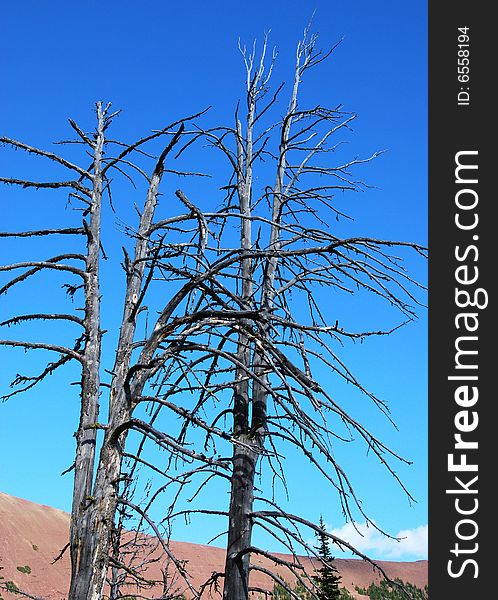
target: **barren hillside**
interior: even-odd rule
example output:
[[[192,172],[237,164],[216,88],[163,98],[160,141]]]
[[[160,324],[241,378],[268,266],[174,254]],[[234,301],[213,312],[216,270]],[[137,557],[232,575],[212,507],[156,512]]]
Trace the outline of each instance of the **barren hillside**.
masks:
[[[68,542],[69,514],[59,510],[0,493],[0,564],[3,581],[12,581],[19,589],[45,600],[62,600],[66,598],[70,571],[68,551],[54,564],[54,560]],[[224,549],[183,542],[171,542],[171,549],[178,559],[187,561],[186,568],[196,589],[214,572],[222,569],[224,561]],[[373,581],[379,581],[379,577],[368,563],[354,559],[337,559],[335,563],[342,578],[342,583],[350,592],[354,592],[354,586],[367,587]],[[379,563],[391,578],[398,577],[419,587],[427,585],[428,561],[404,562],[394,562],[380,561]],[[264,589],[272,589],[269,578],[260,572],[254,572],[250,584]],[[161,558],[148,569],[146,576],[151,579],[158,579],[165,559]],[[264,558],[254,557],[252,562],[262,567],[268,567],[272,564]],[[14,595],[1,592],[4,598],[20,598]],[[181,578],[175,583],[184,591]],[[280,569],[281,576],[290,579],[284,570]],[[220,598],[219,594],[213,592],[212,598]],[[312,569],[309,560],[303,563]],[[187,599],[192,596],[185,590]],[[207,591],[204,597],[209,598]]]

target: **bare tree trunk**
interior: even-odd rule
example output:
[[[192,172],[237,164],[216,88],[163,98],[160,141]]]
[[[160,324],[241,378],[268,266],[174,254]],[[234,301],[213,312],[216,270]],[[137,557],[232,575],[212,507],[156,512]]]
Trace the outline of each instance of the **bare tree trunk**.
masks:
[[[224,600],[231,600],[248,598],[248,586],[250,555],[246,550],[251,546],[252,524],[250,515],[253,509],[254,489],[254,480],[258,453],[247,447],[236,446],[233,459],[233,469],[231,487],[231,498],[229,512],[229,524],[227,554],[225,570]]]
[[[121,466],[122,450],[117,441],[106,439],[101,454],[95,485],[95,496],[85,515],[86,536],[85,541],[85,571],[81,572],[72,590],[71,600],[101,600],[109,562],[109,552],[111,548],[111,535],[114,524],[114,517],[116,510],[118,494],[118,489]],[[120,420],[120,417],[126,419],[125,413],[117,415],[113,421]]]
[[[247,408],[241,406],[240,394],[236,394],[234,406],[234,436],[243,435],[243,440],[250,448],[236,446],[234,450],[227,554],[225,574],[224,600],[241,600],[249,598],[249,574],[252,527],[251,515],[253,508],[256,465],[264,444],[264,434],[267,428],[267,399],[264,351],[255,348],[253,358],[249,349],[239,354],[239,360],[256,375],[250,395],[247,384]],[[266,38],[257,72],[252,76],[254,53],[246,60],[248,102],[247,125],[245,150],[242,146],[241,124],[237,122],[238,189],[242,219],[241,232],[241,248],[247,251],[251,249],[251,206],[253,151],[253,133],[258,95],[264,93],[266,82],[264,75],[264,64],[267,42]],[[286,164],[285,155],[293,113],[296,107],[299,76],[297,69],[290,106],[282,128],[280,152],[273,198],[272,222],[269,247],[277,253],[280,248],[280,227],[282,200],[282,187]],[[274,281],[278,257],[269,258],[262,283],[260,312],[269,314],[274,293]],[[250,259],[242,260],[242,298],[254,305],[252,263]],[[246,336],[238,342],[250,346]],[[243,430],[237,423],[245,420]],[[266,335],[267,326],[263,325]]]
[[[235,445],[233,450],[227,549],[225,569],[224,600],[241,600],[248,598],[250,554],[245,551],[251,544],[251,524],[250,515],[253,509],[254,479],[258,454],[250,448],[251,442],[249,438],[250,412],[250,395],[249,382],[246,369],[250,368],[252,348],[247,333],[240,331],[238,343],[238,359],[243,368],[237,368],[233,415],[233,436],[244,443],[249,447]],[[262,76],[263,60],[253,79],[251,74],[254,57],[253,53],[246,61],[247,75],[247,92],[248,106],[245,143],[244,147],[241,123],[237,118],[236,127],[237,157],[237,187],[241,216],[241,235],[240,242],[242,250],[249,251],[252,246],[251,219],[252,174],[253,166],[253,129],[258,88]],[[248,309],[253,305],[252,259],[246,258],[241,263],[241,296]]]
[[[126,436],[125,425],[130,420],[134,406],[134,401],[130,389],[131,377],[130,364],[136,327],[136,319],[140,308],[142,284],[149,251],[150,228],[153,220],[166,156],[178,140],[183,130],[182,126],[159,158],[151,178],[136,240],[134,261],[127,265],[127,283],[124,306],[124,311],[113,371],[110,393],[108,422],[102,447],[91,501],[82,519],[84,533],[80,563],[76,565],[79,569],[71,583],[70,600],[100,600],[107,575],[115,517],[118,502],[122,460]],[[141,387],[136,393],[141,394]]]
[[[94,147],[93,186],[90,209],[90,223],[85,228],[88,241],[85,281],[85,346],[81,385],[81,409],[79,426],[76,436],[77,443],[70,537],[71,569],[71,581],[69,597],[76,600],[85,597],[91,564],[89,548],[87,510],[91,502],[96,448],[97,424],[99,410],[101,337],[100,316],[99,258],[101,238],[101,212],[103,181],[102,164],[104,142],[105,110],[100,102],[97,105],[97,133]]]

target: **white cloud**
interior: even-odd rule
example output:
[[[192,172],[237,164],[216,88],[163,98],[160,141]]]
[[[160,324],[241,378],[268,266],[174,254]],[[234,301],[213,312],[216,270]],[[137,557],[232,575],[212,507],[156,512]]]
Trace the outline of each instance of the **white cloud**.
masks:
[[[398,541],[385,536],[375,528],[364,523],[356,525],[358,533],[350,522],[337,529],[327,529],[330,533],[348,542],[358,550],[378,560],[407,560],[426,559],[428,552],[428,526],[424,525],[411,529],[400,530],[394,537],[403,538]],[[333,545],[332,552],[336,552],[339,546]]]

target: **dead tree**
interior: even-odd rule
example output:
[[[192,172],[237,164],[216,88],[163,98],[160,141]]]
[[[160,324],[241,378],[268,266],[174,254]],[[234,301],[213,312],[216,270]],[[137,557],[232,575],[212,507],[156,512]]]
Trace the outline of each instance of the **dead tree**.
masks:
[[[152,493],[144,511],[145,515],[159,498],[169,497],[168,519],[213,515],[228,520],[227,558],[224,573],[216,573],[199,591],[201,596],[221,579],[226,600],[249,598],[251,570],[261,570],[295,595],[272,571],[250,563],[250,555],[260,554],[289,569],[304,588],[315,598],[313,583],[304,578],[297,547],[314,554],[301,530],[321,531],[318,525],[286,512],[272,498],[271,484],[255,495],[255,475],[285,484],[284,457],[288,448],[298,449],[340,496],[344,517],[354,521],[356,510],[375,528],[365,511],[344,468],[335,458],[334,445],[359,437],[405,490],[390,460],[405,460],[350,415],[328,384],[313,375],[325,371],[368,397],[390,419],[386,402],[363,386],[339,354],[343,345],[375,335],[388,335],[398,328],[357,331],[342,321],[339,309],[332,310],[319,291],[325,289],[342,303],[352,294],[373,295],[399,312],[401,325],[413,320],[421,288],[403,267],[403,255],[411,253],[425,257],[425,249],[416,243],[335,234],[332,224],[346,218],[335,199],[340,192],[360,192],[368,187],[355,177],[354,170],[378,155],[343,160],[340,150],[341,134],[348,131],[356,116],[337,107],[330,110],[319,105],[307,110],[299,105],[299,88],[308,71],[329,56],[316,49],[316,37],[307,33],[298,46],[289,103],[284,116],[274,123],[270,118],[283,86],[268,98],[274,55],[265,68],[266,39],[259,62],[254,53],[241,49],[246,65],[246,111],[236,110],[235,125],[197,130],[179,152],[180,156],[196,139],[206,140],[227,159],[232,174],[220,187],[226,194],[217,212],[203,211],[182,191],[175,193],[198,221],[197,245],[180,248],[167,242],[177,224],[171,220],[159,221],[155,227],[161,234],[162,253],[181,252],[185,261],[180,265],[158,258],[156,267],[168,281],[177,280],[180,289],[192,291],[183,313],[167,323],[159,318],[164,336],[158,346],[150,346],[150,338],[142,341],[140,364],[155,364],[150,393],[137,399],[150,407],[149,423],[134,423],[146,436],[159,441],[169,412],[179,419],[174,439],[191,449],[192,468],[169,479]],[[181,506],[181,495],[193,486],[189,503],[220,478],[229,486],[229,510]],[[253,544],[252,530],[256,526],[269,533],[295,557],[290,563]],[[331,536],[334,542],[354,551],[348,543]],[[132,458],[141,462],[142,444]],[[206,463],[206,451],[217,458]],[[205,437],[200,447],[199,429]]]
[[[204,427],[208,440],[230,436],[233,449],[230,482],[227,553],[224,573],[214,574],[210,584],[223,577],[225,600],[238,600],[250,597],[250,570],[268,571],[250,563],[250,555],[271,556],[274,563],[286,566],[313,597],[317,597],[313,583],[304,579],[295,546],[315,555],[300,530],[303,526],[319,533],[319,526],[287,512],[273,502],[270,493],[255,495],[255,473],[286,481],[281,460],[289,447],[298,449],[338,492],[345,517],[353,521],[355,509],[375,528],[365,511],[344,468],[335,457],[333,445],[359,437],[408,494],[389,459],[405,460],[350,415],[330,389],[330,385],[313,376],[323,370],[350,384],[358,392],[367,396],[390,419],[386,402],[363,386],[340,356],[342,345],[376,335],[388,335],[397,328],[356,331],[342,321],[340,312],[323,303],[320,287],[344,302],[352,294],[372,295],[388,303],[401,315],[400,326],[414,319],[421,287],[404,268],[402,256],[410,252],[425,258],[425,249],[415,243],[356,236],[342,237],[334,233],[333,222],[346,218],[335,201],[339,192],[360,192],[368,187],[356,178],[353,170],[377,157],[338,159],[341,134],[348,130],[356,115],[337,108],[302,108],[299,103],[300,85],[307,72],[329,56],[316,48],[316,38],[307,31],[297,47],[295,69],[287,110],[276,124],[268,118],[282,88],[267,99],[275,55],[265,68],[266,38],[259,62],[254,53],[241,49],[246,68],[246,109],[243,119],[237,109],[234,126],[200,131],[199,136],[209,140],[227,159],[233,174],[223,188],[227,193],[223,207],[217,214],[204,213],[204,220],[215,230],[217,260],[208,261],[209,245],[204,248],[202,277],[182,270],[181,277],[196,277],[200,295],[209,299],[212,320],[202,321],[203,344],[186,338],[180,349],[200,357],[187,364],[198,383],[193,389],[201,394],[182,431],[182,442],[190,425]],[[222,434],[193,417],[205,409],[209,393],[220,397],[232,385],[231,428]],[[294,555],[294,563],[287,562],[252,544],[252,530],[256,526],[270,533]],[[207,370],[194,369],[209,356],[212,362]],[[213,425],[228,415],[225,406],[213,419]],[[349,544],[330,535],[335,543],[351,549]],[[241,235],[234,247],[234,225]],[[285,586],[271,571],[266,572],[278,583]],[[256,168],[260,183],[254,185]]]
[[[70,545],[72,571],[69,598],[81,600],[101,598],[108,567],[120,484],[121,464],[126,436],[137,397],[147,379],[140,370],[155,371],[151,363],[131,364],[135,334],[145,292],[151,282],[154,263],[160,250],[151,240],[153,221],[166,159],[180,139],[186,123],[194,117],[182,119],[134,143],[126,144],[106,138],[106,133],[117,113],[99,102],[96,107],[97,125],[94,134],[85,133],[73,120],[69,122],[79,138],[65,143],[80,143],[92,158],[90,167],[82,168],[60,156],[6,137],[0,138],[1,144],[58,163],[74,176],[68,180],[42,181],[5,177],[0,178],[3,184],[36,189],[69,189],[69,199],[83,211],[82,226],[39,230],[0,233],[3,238],[31,238],[61,236],[82,236],[86,241],[86,251],[79,253],[69,252],[42,260],[23,261],[2,266],[0,270],[5,273],[18,272],[22,273],[7,280],[0,289],[2,295],[37,275],[53,271],[76,277],[77,281],[64,282],[64,286],[71,298],[83,293],[83,315],[41,312],[12,316],[1,323],[4,328],[27,323],[61,321],[76,323],[83,331],[70,345],[16,339],[1,339],[0,345],[53,352],[61,356],[35,376],[17,375],[6,398],[31,389],[70,361],[78,361],[81,367],[80,394],[81,400],[80,421],[76,436],[75,461],[71,468],[74,472],[74,493],[71,520]],[[102,237],[102,215],[104,196],[112,203],[111,173],[120,173],[131,180],[125,169],[137,172],[146,180],[145,200],[138,212],[138,227],[133,231],[134,254],[131,258],[125,248],[123,266],[126,276],[123,316],[117,341],[114,366],[106,372],[112,373],[110,384],[102,381],[101,339],[104,332],[100,315],[101,293],[100,261],[105,255]],[[154,160],[155,165],[150,175],[130,161],[130,155],[149,156],[141,149],[145,144],[165,138],[169,139]],[[189,293],[187,289],[171,297],[147,347],[150,362],[161,337],[161,323],[165,322]],[[99,400],[103,388],[109,390],[109,411],[106,425],[99,423]],[[105,431],[102,447],[97,457],[96,452],[97,432]],[[191,218],[190,212],[175,219],[180,223]],[[169,439],[164,435],[161,443],[168,447]],[[182,452],[181,445],[174,444],[175,452]],[[175,176],[186,174],[172,171]]]
[[[282,510],[270,490],[277,480],[285,487],[285,448],[298,449],[339,495],[345,517],[354,520],[354,509],[369,521],[345,469],[334,456],[333,445],[358,437],[399,482],[389,459],[404,460],[355,419],[318,374],[324,369],[369,398],[390,418],[385,402],[362,386],[340,355],[342,345],[391,330],[354,331],[319,294],[320,288],[343,300],[354,294],[370,294],[392,305],[406,322],[414,318],[418,287],[401,262],[406,251],[425,255],[425,250],[416,243],[335,234],[332,223],[346,217],[336,202],[337,193],[367,189],[353,171],[376,156],[341,160],[340,141],[356,116],[340,108],[300,107],[299,88],[306,73],[329,55],[316,50],[316,38],[307,32],[298,46],[290,99],[283,117],[271,121],[283,86],[268,96],[275,55],[266,61],[267,39],[260,58],[242,48],[246,69],[246,110],[237,109],[234,127],[201,127],[194,116],[179,120],[133,143],[117,142],[106,136],[115,114],[98,102],[96,131],[89,135],[71,120],[78,142],[92,158],[91,167],[83,168],[59,156],[4,137],[3,144],[52,160],[72,173],[72,178],[48,182],[2,177],[2,183],[29,188],[69,189],[71,200],[84,210],[81,226],[0,234],[21,237],[77,235],[86,241],[85,252],[61,254],[44,260],[24,261],[0,267],[2,272],[21,271],[0,288],[2,294],[35,275],[55,272],[79,279],[64,283],[71,296],[83,295],[84,314],[36,312],[4,319],[3,327],[32,322],[71,321],[83,329],[69,345],[4,338],[0,345],[55,352],[61,357],[36,376],[16,376],[12,395],[31,388],[71,360],[81,364],[81,416],[76,438],[75,482],[71,527],[71,600],[101,600],[107,577],[113,587],[123,574],[147,579],[143,572],[121,562],[119,531],[126,528],[116,515],[133,514],[158,544],[187,593],[196,598],[223,579],[225,600],[243,600],[250,596],[250,570],[261,570],[295,594],[273,571],[250,563],[251,555],[260,554],[289,569],[314,598],[316,594],[299,561],[297,547],[314,554],[300,528],[319,531],[319,526]],[[132,182],[138,222],[119,225],[131,249],[123,249],[124,299],[113,365],[102,358],[101,339],[105,329],[100,314],[102,289],[101,262],[106,244],[102,216],[104,198],[119,212],[112,173]],[[208,514],[228,522],[226,567],[198,590],[192,586],[186,567],[171,552],[161,525]],[[196,141],[208,142],[207,152],[222,151],[231,173],[221,184],[222,197],[211,188],[169,191],[160,215],[157,205],[164,176],[201,175],[195,171],[169,168],[167,161],[183,161]],[[295,558],[287,562],[252,543],[254,526],[272,534]],[[200,499],[209,486],[225,486],[231,502],[207,508]],[[108,412],[104,423],[99,422],[99,397],[108,393]],[[126,494],[130,480],[137,483],[144,474],[150,481],[138,484],[138,500]],[[265,482],[261,492],[254,491],[257,471]],[[100,450],[96,452],[98,432],[104,433]],[[348,543],[330,536],[334,542],[350,548]]]

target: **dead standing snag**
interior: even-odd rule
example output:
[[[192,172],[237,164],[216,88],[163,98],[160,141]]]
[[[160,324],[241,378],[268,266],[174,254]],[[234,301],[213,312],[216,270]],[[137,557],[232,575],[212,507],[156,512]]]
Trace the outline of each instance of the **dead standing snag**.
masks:
[[[287,111],[277,123],[263,125],[263,114],[267,118],[281,87],[269,102],[265,101],[275,56],[265,71],[266,37],[259,62],[254,51],[241,50],[246,68],[246,110],[243,119],[237,109],[235,126],[204,132],[215,148],[220,148],[234,170],[226,189],[226,205],[218,214],[223,232],[234,222],[240,233],[238,249],[240,260],[237,273],[218,273],[211,281],[223,294],[223,302],[236,302],[242,309],[255,311],[257,318],[246,313],[234,326],[238,338],[232,338],[232,368],[226,366],[224,372],[233,372],[232,437],[241,443],[233,449],[227,554],[224,576],[224,600],[238,600],[249,597],[250,554],[255,552],[251,531],[257,526],[270,533],[294,555],[297,565],[286,565],[300,581],[296,544],[313,556],[314,552],[296,527],[305,522],[283,512],[272,514],[253,510],[254,503],[271,503],[272,494],[255,497],[256,472],[285,484],[285,469],[281,460],[289,447],[297,448],[338,492],[345,517],[354,521],[353,507],[374,527],[366,514],[348,476],[335,457],[332,446],[341,440],[350,441],[356,433],[402,485],[388,459],[404,460],[353,418],[331,394],[327,386],[312,374],[324,367],[368,397],[388,416],[387,405],[363,387],[337,353],[344,341],[389,334],[394,330],[355,331],[339,324],[339,314],[334,315],[320,302],[320,287],[339,294],[369,293],[382,298],[402,314],[403,323],[413,318],[419,286],[404,269],[401,259],[390,253],[393,248],[425,255],[425,249],[417,244],[355,236],[344,238],[334,235],[332,223],[344,215],[334,202],[338,191],[359,191],[367,187],[351,174],[355,166],[372,161],[378,154],[330,165],[339,143],[336,136],[349,128],[356,115],[319,106],[306,110],[299,105],[299,89],[306,72],[329,56],[316,49],[316,37],[306,33],[297,47],[295,69]],[[233,298],[226,291],[230,279],[235,280]],[[203,347],[203,352],[222,355],[212,347]],[[271,171],[272,164],[274,181],[265,184]],[[303,584],[314,595],[313,583]]]
[[[104,106],[100,102],[96,104],[97,126],[94,135],[84,133],[74,122],[70,121],[86,151],[93,156],[90,169],[83,169],[61,157],[6,137],[0,139],[3,144],[55,162],[80,176],[77,180],[38,182],[23,179],[2,177],[0,182],[25,188],[48,189],[70,188],[70,198],[83,204],[83,226],[0,233],[0,237],[19,238],[78,235],[86,238],[86,252],[81,254],[67,253],[46,260],[24,261],[0,267],[2,272],[21,271],[20,275],[7,280],[1,288],[1,293],[6,293],[34,276],[52,271],[68,273],[79,278],[79,283],[68,282],[64,284],[71,299],[81,290],[84,300],[83,317],[72,314],[52,314],[39,312],[14,316],[2,322],[4,327],[35,321],[66,320],[77,324],[84,330],[71,347],[45,342],[3,339],[0,344],[30,350],[40,349],[59,353],[61,358],[51,363],[37,376],[18,375],[13,382],[14,390],[7,397],[30,389],[69,361],[75,359],[81,364],[80,394],[81,398],[80,422],[76,435],[76,456],[72,469],[74,473],[74,493],[71,520],[70,546],[72,571],[69,598],[100,600],[108,568],[114,522],[121,478],[121,466],[124,444],[124,435],[118,442],[115,432],[130,420],[137,398],[130,395],[130,383],[133,372],[130,363],[142,293],[150,282],[145,276],[153,271],[155,250],[151,241],[152,227],[165,160],[179,140],[187,122],[195,117],[181,120],[132,144],[117,144],[123,148],[116,157],[109,157],[117,143],[106,138],[106,133],[116,113],[110,113],[110,105]],[[112,198],[110,172],[132,164],[127,158],[130,154],[141,152],[141,147],[148,142],[165,137],[170,138],[157,158],[150,178],[135,240],[135,255],[126,265],[126,289],[123,315],[110,385],[101,381],[102,371],[101,342],[103,331],[100,312],[101,296],[100,260],[103,253],[103,232],[102,213],[104,197]],[[106,386],[110,388],[109,414],[106,425],[98,423],[100,390]],[[105,431],[102,448],[96,456],[96,442],[99,429]],[[83,263],[82,268],[73,266],[74,260]],[[139,385],[134,388],[135,394],[141,394]]]

